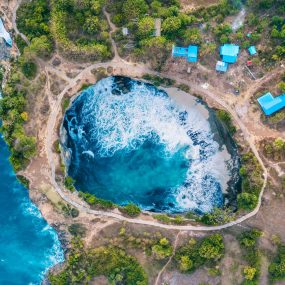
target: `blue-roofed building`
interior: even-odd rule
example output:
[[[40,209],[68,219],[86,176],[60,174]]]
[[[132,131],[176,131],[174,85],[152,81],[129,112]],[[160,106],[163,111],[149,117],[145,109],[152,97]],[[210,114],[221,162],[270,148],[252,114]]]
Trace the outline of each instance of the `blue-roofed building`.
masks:
[[[173,47],[172,52],[172,56],[175,57],[183,57],[187,58],[188,62],[197,62],[198,58],[198,47],[193,45],[190,45],[190,46],[186,48],[184,47]]]
[[[238,60],[237,59],[239,52],[239,46],[232,44],[226,44],[222,46],[221,45],[220,52],[221,57],[222,55],[223,62],[230,63],[234,63]]]
[[[12,46],[12,39],[10,35],[6,30],[3,23],[1,17],[0,19],[0,37],[3,38],[4,38],[5,42],[10,46]]]
[[[226,72],[228,68],[228,63],[220,61],[218,61],[216,65],[216,71],[222,72]]]
[[[190,45],[188,48],[188,62],[197,62],[198,60],[198,46]]]
[[[188,48],[180,47],[173,47],[172,52],[172,56],[175,57],[187,57],[188,55]]]
[[[280,110],[285,107],[285,93],[277,97],[273,97],[273,95],[269,92],[257,99],[262,109],[267,116],[271,115],[276,112]]]
[[[255,46],[250,46],[248,49],[248,50],[251,56],[252,55],[256,55],[257,53]]]

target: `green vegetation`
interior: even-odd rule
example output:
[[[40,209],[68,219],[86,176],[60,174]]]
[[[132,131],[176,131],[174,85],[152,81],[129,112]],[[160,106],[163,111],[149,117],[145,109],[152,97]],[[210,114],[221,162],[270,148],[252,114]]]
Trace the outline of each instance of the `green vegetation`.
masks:
[[[238,209],[252,210],[257,206],[258,200],[259,195],[263,185],[263,170],[254,154],[251,152],[247,152],[242,157],[242,166],[240,169],[240,174],[242,178],[242,192],[238,196]]]
[[[89,193],[79,192],[79,197],[80,197],[91,206],[97,207],[103,209],[111,209],[115,207],[115,203],[114,205],[111,201],[109,201],[102,199],[98,198],[94,195]]]
[[[152,216],[156,219],[164,223],[169,224],[184,224],[186,221],[183,216],[179,215],[171,216],[169,216],[165,214],[155,214],[157,215]]]
[[[184,84],[180,84],[176,87],[179,89],[187,93],[191,92],[190,91],[190,87],[188,85]]]
[[[49,274],[48,278],[51,284],[52,285],[71,285],[88,284],[94,277],[102,275],[106,276],[111,284],[145,285],[148,285],[148,279],[143,269],[133,256],[127,255],[124,250],[114,247],[102,247],[85,249],[83,243],[78,239],[74,239],[72,243],[72,247],[68,256],[66,264],[61,272],[57,274]]]
[[[121,207],[119,208],[122,213],[126,214],[131,217],[135,217],[139,215],[141,212],[140,208],[136,205],[131,203],[123,207]]]
[[[224,246],[223,239],[222,235],[218,234],[214,234],[199,240],[192,239],[191,238],[187,244],[179,248],[176,253],[175,258],[180,271],[186,273],[190,273],[202,266],[206,265],[209,266],[213,266],[217,261],[221,259],[224,254]]]
[[[79,216],[79,210],[70,206],[69,204],[65,204],[60,202],[59,205],[65,216],[75,218]]]
[[[68,231],[69,231],[71,235],[78,237],[84,237],[86,233],[86,229],[83,225],[78,223],[75,223],[73,224],[68,227]]]
[[[281,138],[277,138],[274,140],[263,141],[261,145],[263,149],[264,155],[265,155],[267,159],[275,161],[283,161],[285,158],[285,141]]]
[[[5,139],[9,146],[11,153],[10,160],[15,170],[18,171],[24,168],[29,162],[31,158],[35,155],[36,151],[36,140],[34,137],[26,135],[25,130],[23,125],[28,119],[28,115],[25,111],[26,107],[26,91],[18,87],[20,80],[20,75],[17,69],[19,65],[18,61],[12,66],[11,75],[7,81],[7,82],[3,91],[4,98],[0,102],[0,116],[2,123],[1,131],[3,134]]]
[[[157,260],[161,260],[163,259],[171,256],[173,252],[173,249],[170,243],[166,238],[163,238],[159,240],[159,242],[152,247],[152,252]]]
[[[15,41],[18,48],[21,54],[23,53],[25,48],[27,47],[27,43],[24,41],[20,35],[16,35],[18,36],[15,36]]]
[[[213,211],[205,214],[198,219],[201,222],[207,225],[218,225],[228,223],[235,219],[235,215],[231,209],[227,208],[223,209],[219,208],[215,208]]]
[[[37,73],[37,67],[36,63],[30,60],[29,61],[25,61],[21,64],[21,68],[22,72],[26,77],[26,78],[30,79],[34,79]]]
[[[49,24],[50,18],[50,9],[49,2],[45,0],[32,0],[22,4],[17,11],[17,26],[22,33],[27,36],[31,43],[30,46],[27,47],[23,40],[18,37],[16,41],[21,52],[34,54],[41,57],[49,57],[53,51],[53,43],[52,38],[50,32]]]
[[[234,135],[236,131],[236,127],[233,124],[231,116],[227,111],[221,110],[217,110],[216,112],[217,116],[221,122],[225,125],[231,135]]]
[[[142,77],[143,79],[151,82],[152,83],[156,86],[162,86],[160,85],[167,87],[173,86],[175,84],[175,80],[169,79],[171,78],[166,78],[154,75],[148,74],[144,74]]]
[[[260,231],[254,229],[249,231],[244,232],[239,236],[239,240],[240,244],[242,250],[243,258],[247,263],[248,265],[244,267],[243,273],[244,275],[244,280],[243,285],[255,285],[259,284],[260,269],[261,257],[258,247],[257,243],[259,238],[262,234]]]
[[[48,1],[44,0],[31,0],[33,1],[26,2],[21,5],[17,11],[17,26],[20,31],[27,36],[30,41],[35,38],[39,37],[43,35],[49,36],[49,29],[50,11]]]
[[[84,2],[77,0],[61,1],[51,0],[51,32],[60,49],[65,53],[74,58],[91,59],[103,60],[111,57],[108,29],[108,24],[103,14],[104,1],[98,0],[85,0]]]
[[[124,248],[124,249],[129,248],[133,249],[134,248],[138,250],[142,250],[146,256],[153,257],[158,261],[165,258],[170,256],[173,252],[173,249],[171,245],[169,240],[163,236],[162,236],[160,232],[152,232],[154,233],[149,232],[139,233],[139,232],[134,234],[132,230],[130,232],[128,228],[122,227],[119,231],[119,235],[108,241],[114,246]]]
[[[151,1],[139,0],[134,1],[128,0],[109,0],[107,3],[107,9],[112,15],[112,21],[119,27],[127,27],[130,34],[128,37],[123,36],[121,29],[117,31],[115,38],[120,47],[120,51],[123,55],[131,53],[136,58],[150,61],[153,67],[160,70],[169,56],[172,44],[188,45],[191,44],[201,44],[203,41],[203,29],[197,27],[199,23],[208,23],[212,18],[216,22],[221,21],[227,16],[236,13],[238,10],[231,1],[221,1],[219,5],[212,6],[206,9],[199,9],[193,12],[183,12],[180,5],[180,1],[176,0],[169,0],[165,1],[159,0],[149,0]],[[155,28],[155,19],[161,18],[161,36],[154,38]],[[129,43],[133,44],[133,48],[128,48]],[[225,31],[221,30],[221,35]]]
[[[268,271],[269,269],[270,278],[272,281],[283,280],[285,279],[285,246],[284,244],[280,244],[278,247],[277,254],[274,260],[269,266]]]
[[[238,194],[238,207],[242,209],[249,210],[253,210],[256,206],[258,202],[258,197],[254,194],[246,192],[245,192]]]
[[[29,187],[30,181],[25,177],[21,175],[17,175],[17,179],[19,180],[22,185],[28,189],[29,189]]]
[[[65,176],[64,185],[65,187],[72,192],[76,191],[75,190],[75,189],[74,185],[75,181],[72,177],[68,176],[66,178]]]
[[[70,97],[64,97],[62,104],[63,113],[64,112],[65,112],[69,106],[70,104]]]

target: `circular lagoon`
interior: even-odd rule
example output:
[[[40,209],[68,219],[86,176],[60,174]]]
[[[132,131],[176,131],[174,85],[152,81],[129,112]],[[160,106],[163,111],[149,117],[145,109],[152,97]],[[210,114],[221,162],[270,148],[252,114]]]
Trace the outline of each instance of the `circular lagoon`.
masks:
[[[110,77],[102,80],[85,90],[75,99],[65,115],[63,124],[61,137],[68,173],[75,181],[76,189],[94,194],[98,197],[123,205],[131,202],[139,205],[142,209],[154,211],[161,211],[173,213],[189,211],[208,212],[216,207],[220,207],[231,200],[230,196],[237,191],[239,162],[235,145],[215,116],[215,112],[211,110],[195,97],[173,88],[162,90],[150,84],[123,77]]]

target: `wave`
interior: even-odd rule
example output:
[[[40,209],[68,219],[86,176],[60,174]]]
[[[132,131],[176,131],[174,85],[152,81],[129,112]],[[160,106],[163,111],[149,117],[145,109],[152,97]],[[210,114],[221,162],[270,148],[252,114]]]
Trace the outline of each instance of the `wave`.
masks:
[[[87,89],[80,94],[66,113],[65,126],[70,138],[70,151],[74,165],[80,170],[81,154],[90,154],[97,159],[112,157],[120,153],[130,153],[141,148],[146,142],[150,141],[158,145],[163,145],[165,159],[170,158],[181,149],[185,149],[185,157],[189,162],[189,167],[186,178],[183,184],[172,188],[168,197],[164,197],[165,201],[169,201],[175,211],[197,210],[203,212],[207,212],[223,204],[223,194],[231,177],[232,164],[232,158],[227,152],[225,145],[221,146],[215,139],[210,124],[205,115],[201,110],[201,104],[197,102],[190,107],[180,106],[163,91],[149,84],[125,78],[110,77],[100,81],[95,85]],[[145,204],[143,208],[149,208]],[[80,148],[80,151],[73,151]]]
[[[44,270],[39,273],[38,279],[43,280],[50,268],[51,268],[57,264],[64,262],[64,253],[62,249],[60,241],[56,232],[51,226],[44,221],[41,213],[37,207],[30,201],[28,197],[22,198],[22,199],[20,206],[23,214],[24,215],[30,217],[30,221],[35,227],[38,236],[43,239],[47,238],[52,240],[52,247],[46,249],[42,260],[44,260]],[[39,285],[40,283],[37,284],[33,283],[29,283],[35,285]]]

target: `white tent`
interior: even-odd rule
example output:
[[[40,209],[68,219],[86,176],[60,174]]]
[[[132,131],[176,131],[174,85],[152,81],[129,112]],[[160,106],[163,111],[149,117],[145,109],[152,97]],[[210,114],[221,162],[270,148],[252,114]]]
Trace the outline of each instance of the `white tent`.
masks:
[[[12,46],[12,39],[10,35],[6,30],[3,23],[2,19],[0,17],[0,37],[3,38],[4,38],[5,42],[10,46]]]

